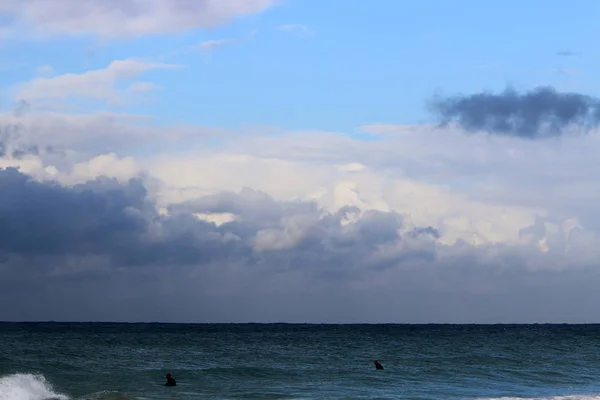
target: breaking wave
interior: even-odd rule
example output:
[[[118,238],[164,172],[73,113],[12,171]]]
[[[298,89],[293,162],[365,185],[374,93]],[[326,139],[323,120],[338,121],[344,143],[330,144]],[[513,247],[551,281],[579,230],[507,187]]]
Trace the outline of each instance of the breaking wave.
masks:
[[[128,396],[117,391],[101,391],[85,395],[77,398],[73,398],[65,394],[57,392],[42,374],[17,373],[0,377],[0,400],[136,400],[135,397]],[[600,394],[591,394],[589,395],[574,395],[560,396],[538,397],[490,397],[480,398],[476,400],[600,400]],[[258,398],[265,398],[265,396],[261,396]],[[248,396],[254,398],[254,396],[250,395]]]
[[[25,374],[18,373],[0,377],[0,400],[69,400],[68,396],[55,392],[52,386],[47,381],[43,375]]]
[[[69,396],[57,392],[42,374],[36,374],[18,373],[0,377],[0,400],[72,400]],[[101,391],[80,397],[76,400],[135,400],[135,398],[127,396],[115,391]]]

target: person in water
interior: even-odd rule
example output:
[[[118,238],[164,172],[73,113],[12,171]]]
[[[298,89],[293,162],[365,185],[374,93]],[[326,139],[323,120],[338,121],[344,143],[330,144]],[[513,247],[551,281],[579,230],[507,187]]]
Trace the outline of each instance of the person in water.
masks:
[[[166,375],[167,383],[166,381],[165,386],[176,386],[176,382],[175,380],[170,373],[167,373]]]
[[[384,369],[382,365],[380,364],[378,360],[374,360],[373,362],[374,364],[376,369],[378,370],[382,370]]]

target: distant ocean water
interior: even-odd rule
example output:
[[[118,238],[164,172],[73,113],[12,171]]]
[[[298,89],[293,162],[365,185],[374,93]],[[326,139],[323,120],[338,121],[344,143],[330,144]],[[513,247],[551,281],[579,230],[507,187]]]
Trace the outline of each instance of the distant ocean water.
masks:
[[[600,325],[341,325],[237,324],[227,325],[56,323],[2,323],[0,327],[0,400],[83,399],[107,400],[130,399],[483,399],[506,398],[570,399],[600,399]],[[171,371],[177,381],[178,387],[164,387],[164,374]],[[386,368],[378,372],[371,363],[377,358]]]

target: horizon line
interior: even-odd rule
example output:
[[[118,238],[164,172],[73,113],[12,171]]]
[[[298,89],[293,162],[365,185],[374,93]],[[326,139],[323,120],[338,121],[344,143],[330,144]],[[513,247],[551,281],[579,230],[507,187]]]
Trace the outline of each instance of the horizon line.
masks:
[[[563,326],[567,325],[571,326],[584,325],[600,325],[600,322],[497,322],[479,323],[475,322],[469,323],[437,322],[426,323],[396,322],[172,322],[150,321],[82,321],[38,320],[24,320],[20,321],[0,320],[0,324],[111,324],[134,325],[317,325],[340,326],[363,325],[377,326],[382,325],[409,326],[493,326],[518,325],[522,326],[539,325],[559,325]]]

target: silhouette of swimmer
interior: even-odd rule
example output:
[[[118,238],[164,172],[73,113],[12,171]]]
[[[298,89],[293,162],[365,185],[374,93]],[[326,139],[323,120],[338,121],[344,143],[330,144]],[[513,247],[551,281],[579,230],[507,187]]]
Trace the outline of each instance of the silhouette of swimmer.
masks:
[[[379,362],[378,360],[374,360],[373,362],[375,366],[376,369],[379,370],[383,370],[384,368]]]
[[[166,375],[167,383],[166,381],[165,386],[176,386],[176,382],[175,380],[170,373],[167,373]]]

